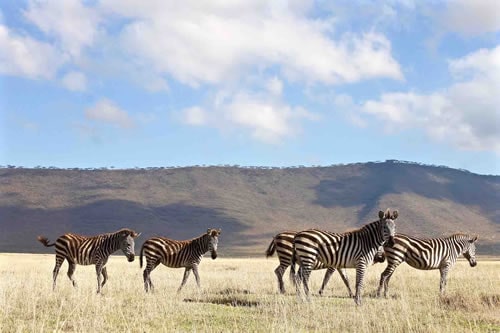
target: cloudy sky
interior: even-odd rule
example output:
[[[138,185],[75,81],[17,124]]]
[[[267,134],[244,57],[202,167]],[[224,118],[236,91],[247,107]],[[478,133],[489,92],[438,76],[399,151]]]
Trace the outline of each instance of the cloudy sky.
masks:
[[[421,1],[411,0],[350,1],[267,0],[201,1],[132,0],[54,1],[0,1],[0,165],[75,167],[131,167],[235,164],[249,166],[323,165],[396,159],[461,168],[483,174],[500,174],[500,0]]]

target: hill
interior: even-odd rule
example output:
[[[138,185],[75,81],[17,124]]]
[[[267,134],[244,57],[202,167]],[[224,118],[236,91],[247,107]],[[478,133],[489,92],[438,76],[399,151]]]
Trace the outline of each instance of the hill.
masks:
[[[36,235],[43,234],[54,240],[60,235],[69,231],[89,235],[130,227],[143,233],[137,245],[152,235],[163,235],[177,239],[195,238],[209,227],[222,227],[219,251],[221,255],[262,255],[273,235],[282,230],[298,230],[314,227],[337,231],[358,227],[376,219],[378,210],[389,207],[401,211],[397,231],[425,237],[445,235],[459,231],[475,233],[480,236],[479,253],[500,255],[500,212],[499,208],[500,176],[477,175],[466,171],[390,160],[376,163],[362,163],[324,167],[266,168],[244,168],[231,166],[110,170],[0,168],[0,252],[43,252],[48,250],[36,241]]]

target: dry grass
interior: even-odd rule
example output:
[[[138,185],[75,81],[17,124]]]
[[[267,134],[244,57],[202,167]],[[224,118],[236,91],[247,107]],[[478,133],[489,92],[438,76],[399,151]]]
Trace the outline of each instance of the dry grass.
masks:
[[[129,265],[124,257],[112,257],[108,265],[110,281],[104,288],[103,295],[96,295],[95,272],[93,266],[78,266],[75,275],[80,287],[74,290],[65,274],[67,264],[63,265],[55,293],[51,289],[51,278],[54,261],[54,255],[0,254],[0,332],[142,332],[193,331],[211,332],[232,331],[278,332],[289,331],[414,332],[500,332],[499,306],[500,298],[500,261],[480,261],[475,269],[460,261],[449,274],[447,296],[439,297],[439,271],[417,271],[405,265],[400,266],[392,278],[388,299],[374,299],[373,295],[384,264],[371,267],[366,280],[362,307],[356,307],[351,299],[347,298],[347,293],[338,275],[334,275],[323,297],[315,296],[309,303],[298,300],[288,282],[286,295],[278,295],[274,271],[277,259],[204,259],[200,267],[202,289],[196,290],[193,275],[180,295],[176,293],[184,271],[171,269],[161,266],[151,274],[157,290],[152,294],[144,294],[141,273],[137,261]],[[318,290],[324,271],[312,273],[311,290]],[[350,280],[354,285],[354,271],[349,270]]]

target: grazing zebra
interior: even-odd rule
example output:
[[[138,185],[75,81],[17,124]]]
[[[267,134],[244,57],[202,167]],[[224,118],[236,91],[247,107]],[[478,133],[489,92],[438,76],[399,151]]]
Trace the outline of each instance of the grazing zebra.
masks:
[[[384,296],[387,297],[388,285],[391,277],[398,265],[404,262],[417,269],[426,270],[439,269],[441,277],[440,282],[440,292],[444,293],[448,271],[452,268],[459,256],[463,254],[468,261],[471,267],[475,267],[477,264],[475,256],[475,243],[477,240],[477,236],[471,236],[466,234],[458,233],[448,237],[425,239],[421,239],[401,234],[396,234],[394,238],[394,245],[391,247],[384,247],[385,255],[389,264],[381,275],[379,286],[377,292],[377,297],[380,297],[382,287],[384,287]]]
[[[283,279],[284,272],[292,264],[293,242],[296,232],[290,231],[286,231],[275,235],[266,252],[266,257],[271,257],[276,251],[277,253],[280,265],[274,271],[277,277],[279,289],[282,294],[285,293],[285,289]],[[322,284],[318,294],[322,295],[325,288],[330,278],[337,268],[328,267],[319,261],[316,261],[313,266],[313,270],[327,269]],[[353,296],[346,273],[344,269],[340,269],[339,273],[349,292],[349,297]],[[294,275],[293,271],[290,275]]]
[[[300,295],[300,282],[304,283],[304,292],[308,298],[309,293],[308,280],[312,270],[317,260],[329,267],[342,268],[356,268],[356,291],[354,300],[357,305],[361,305],[361,294],[365,272],[369,264],[373,262],[375,254],[382,245],[387,242],[388,246],[392,245],[393,239],[395,232],[395,224],[394,220],[398,217],[398,211],[393,211],[392,216],[389,209],[385,212],[379,211],[379,220],[368,224],[357,230],[344,233],[333,233],[314,229],[298,232],[294,239],[294,255],[292,261],[292,268],[297,260],[300,266],[299,271],[296,277],[296,286],[297,294]]]
[[[144,252],[146,259],[146,267],[143,273],[145,291],[154,289],[150,276],[151,271],[153,270],[161,263],[168,267],[175,268],[185,267],[183,279],[178,291],[179,292],[185,284],[189,275],[191,270],[193,271],[198,287],[200,287],[200,283],[198,271],[198,267],[204,254],[210,250],[212,259],[216,259],[217,255],[218,237],[221,233],[221,229],[213,229],[209,228],[206,233],[194,239],[181,241],[169,239],[164,237],[154,237],[149,239],[143,244],[140,254],[140,267],[142,268],[143,262],[142,258]]]
[[[67,274],[74,287],[78,286],[73,276],[77,265],[89,265],[94,264],[96,268],[97,280],[97,293],[99,293],[106,282],[108,278],[106,264],[110,255],[115,252],[121,249],[130,263],[135,259],[134,239],[141,234],[129,229],[122,229],[117,232],[102,234],[96,236],[88,237],[70,233],[65,234],[59,237],[55,243],[50,244],[48,239],[42,236],[38,236],[38,240],[46,247],[55,246],[56,258],[56,263],[53,272],[53,289],[55,289],[57,276],[60,268],[65,259],[67,260],[69,265]],[[103,279],[101,284],[101,273]]]

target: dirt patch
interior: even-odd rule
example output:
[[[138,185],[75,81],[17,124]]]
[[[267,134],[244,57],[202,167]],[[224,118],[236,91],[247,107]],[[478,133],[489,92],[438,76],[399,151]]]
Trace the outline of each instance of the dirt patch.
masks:
[[[496,308],[499,307],[500,303],[500,295],[496,294],[492,294],[494,295],[485,295],[481,296],[481,300],[482,304],[492,308]]]
[[[496,294],[488,295],[482,295],[478,297],[475,297],[458,294],[452,295],[444,295],[440,297],[440,303],[446,307],[450,309],[457,310],[468,310],[466,311],[484,309],[484,307],[495,308],[499,307],[500,303],[500,295]]]
[[[244,289],[227,288],[217,292],[216,294],[221,295],[228,295],[241,294],[245,294],[245,295],[249,294],[253,294],[251,291]]]
[[[206,303],[236,307],[256,307],[261,304],[260,303],[256,301],[252,301],[244,299],[240,299],[232,297],[223,297],[225,298],[203,299],[184,299],[184,303],[185,302]]]

